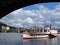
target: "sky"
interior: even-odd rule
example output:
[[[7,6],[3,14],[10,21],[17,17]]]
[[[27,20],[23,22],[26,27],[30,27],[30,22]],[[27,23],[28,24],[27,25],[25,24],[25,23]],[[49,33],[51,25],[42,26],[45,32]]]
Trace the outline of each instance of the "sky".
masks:
[[[29,27],[29,28],[34,26],[43,27],[46,25],[51,25],[56,28],[60,28],[60,2],[51,2],[49,3],[41,3],[28,6],[21,8],[12,12],[8,14],[4,17],[1,19],[0,20],[2,22],[8,25],[16,27],[25,27],[25,28]]]

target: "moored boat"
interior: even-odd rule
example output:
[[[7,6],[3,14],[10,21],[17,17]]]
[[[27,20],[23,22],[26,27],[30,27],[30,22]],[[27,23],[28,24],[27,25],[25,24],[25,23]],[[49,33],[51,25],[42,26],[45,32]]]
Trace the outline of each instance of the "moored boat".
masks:
[[[48,28],[43,29],[36,31],[36,29],[29,31],[31,32],[25,31],[23,33],[23,39],[30,39],[43,38],[52,38],[57,36],[57,30],[53,30],[48,27]]]

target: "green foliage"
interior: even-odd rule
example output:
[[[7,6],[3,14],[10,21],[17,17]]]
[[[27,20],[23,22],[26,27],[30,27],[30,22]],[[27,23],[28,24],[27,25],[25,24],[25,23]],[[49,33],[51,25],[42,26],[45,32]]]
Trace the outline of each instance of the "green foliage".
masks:
[[[17,32],[17,30],[9,30],[6,32]]]
[[[57,31],[60,32],[60,29]]]

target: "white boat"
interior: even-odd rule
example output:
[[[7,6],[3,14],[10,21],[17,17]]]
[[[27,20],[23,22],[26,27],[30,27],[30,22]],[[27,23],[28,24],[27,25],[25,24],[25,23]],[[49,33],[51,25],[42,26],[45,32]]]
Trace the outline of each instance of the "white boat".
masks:
[[[28,39],[39,38],[44,38],[53,37],[57,36],[57,30],[50,30],[50,32],[40,33],[33,33],[29,34],[27,33],[23,33],[23,39]]]
[[[23,39],[28,39],[41,38],[45,38],[56,37],[57,35],[57,30],[52,30],[48,28],[47,29],[47,30],[42,29],[42,31],[38,32],[40,31],[36,32],[37,31],[33,32],[29,32],[27,31],[23,32]]]

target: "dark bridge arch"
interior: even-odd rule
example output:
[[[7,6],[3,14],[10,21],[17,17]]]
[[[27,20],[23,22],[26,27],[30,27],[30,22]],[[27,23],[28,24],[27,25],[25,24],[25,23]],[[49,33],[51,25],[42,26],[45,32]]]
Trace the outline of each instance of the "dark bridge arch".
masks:
[[[41,1],[37,0],[36,1],[34,0],[1,0],[0,3],[0,18],[1,18],[7,14],[11,12],[20,8],[34,4],[46,2],[52,2],[50,1],[54,2],[58,0],[55,0],[51,1],[53,0],[39,0]]]

